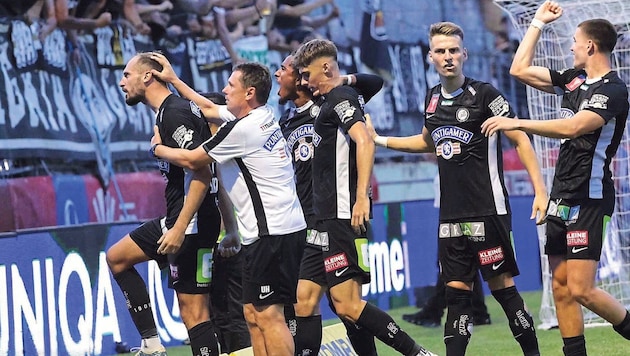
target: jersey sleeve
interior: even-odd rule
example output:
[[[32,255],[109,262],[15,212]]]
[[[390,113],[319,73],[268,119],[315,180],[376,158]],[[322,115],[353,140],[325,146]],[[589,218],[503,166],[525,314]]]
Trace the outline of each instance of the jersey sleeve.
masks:
[[[507,98],[493,86],[487,83],[481,86],[480,85],[480,90],[483,90],[483,96],[482,96],[485,100],[485,105],[488,112],[488,117],[495,116],[502,116],[512,118],[516,117],[515,113]]]
[[[576,78],[580,74],[575,69],[571,68],[559,71],[551,69],[549,71],[551,77],[551,81],[554,91],[557,95],[561,96],[565,94],[567,89],[570,90],[575,90],[572,86],[576,86],[582,83],[584,78]]]
[[[207,154],[220,164],[234,158],[242,156],[244,153],[244,145],[247,141],[237,126],[239,119],[223,123],[212,138],[203,143],[203,147]]]
[[[332,102],[333,112],[333,116],[345,133],[347,133],[354,124],[360,121],[365,122],[363,110],[358,98],[357,93],[354,89],[346,87],[338,87],[334,94],[330,99]]]
[[[191,101],[190,106],[186,107],[182,106],[170,107],[165,108],[163,115],[164,119],[162,136],[167,133],[168,137],[162,137],[164,143],[170,146],[187,149],[194,149],[208,139],[209,135],[209,131],[202,114],[197,106]]]
[[[605,84],[598,87],[594,92],[582,110],[589,110],[595,112],[607,122],[616,117],[618,117],[622,110],[626,110],[628,105],[621,105],[626,103],[628,98],[627,95],[627,90],[624,86],[611,83],[612,84]]]
[[[384,80],[379,76],[371,74],[366,74],[358,73],[354,75],[356,79],[356,83],[354,85],[355,89],[364,97],[365,102],[367,102],[383,88]]]

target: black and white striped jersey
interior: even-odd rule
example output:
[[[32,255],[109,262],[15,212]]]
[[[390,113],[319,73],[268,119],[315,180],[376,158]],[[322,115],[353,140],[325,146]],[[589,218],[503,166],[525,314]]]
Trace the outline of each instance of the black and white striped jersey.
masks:
[[[503,136],[500,132],[488,137],[481,133],[480,125],[487,119],[493,116],[515,117],[515,114],[504,96],[490,84],[467,77],[462,87],[452,93],[445,93],[440,84],[430,90],[425,100],[425,126],[428,130],[435,145],[440,179],[440,220],[510,214],[510,209],[507,192],[504,182],[501,140]]]
[[[625,84],[615,72],[610,72],[601,78],[587,79],[584,70],[569,69],[564,71],[558,71],[550,70],[552,81],[557,94],[563,95],[560,116],[568,120],[581,110],[590,110],[602,117],[606,122],[601,128],[573,139],[563,139],[560,148],[556,165],[551,194],[552,198],[575,199],[598,199],[614,197],[614,188],[610,166],[611,161],[616,152],[622,138],[628,114],[628,90]]]
[[[203,143],[204,150],[220,165],[223,183],[236,210],[239,231],[245,245],[251,244],[261,236],[289,234],[306,228],[303,212],[296,191],[292,163],[286,147],[286,143],[279,126],[275,120],[273,109],[266,105],[253,110],[243,118],[225,122],[212,138]]]

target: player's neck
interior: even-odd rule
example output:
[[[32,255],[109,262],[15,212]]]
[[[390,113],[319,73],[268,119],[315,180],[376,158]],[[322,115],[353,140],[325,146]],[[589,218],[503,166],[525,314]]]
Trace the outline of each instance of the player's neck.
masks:
[[[462,87],[465,81],[465,76],[462,74],[456,77],[440,77],[440,82],[442,86],[442,89],[447,93],[451,93]]]
[[[609,73],[612,69],[611,63],[609,59],[602,55],[598,55],[598,57],[593,58],[588,62],[586,64],[584,69],[587,75],[587,79],[599,78],[604,76]]]
[[[153,109],[153,111],[157,112],[161,106],[168,96],[172,94],[167,88],[157,87],[148,91],[145,96],[146,100],[145,103]]]

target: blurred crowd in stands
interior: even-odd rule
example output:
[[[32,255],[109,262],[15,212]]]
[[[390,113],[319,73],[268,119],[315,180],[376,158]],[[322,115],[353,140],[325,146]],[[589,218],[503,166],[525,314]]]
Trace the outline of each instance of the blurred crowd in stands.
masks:
[[[317,29],[339,16],[339,10],[332,0],[316,0],[312,1],[300,0],[25,0],[21,1],[0,1],[0,17],[5,18],[21,17],[32,26],[37,26],[40,42],[56,28],[63,29],[74,48],[78,48],[77,36],[114,23],[119,23],[134,33],[149,36],[158,48],[165,40],[175,44],[184,36],[195,36],[210,39],[219,39],[230,55],[233,63],[242,62],[233,48],[233,42],[241,37],[263,34],[267,35],[269,48],[285,52],[293,51],[304,41],[318,36]],[[320,8],[321,16],[308,16],[312,11]]]

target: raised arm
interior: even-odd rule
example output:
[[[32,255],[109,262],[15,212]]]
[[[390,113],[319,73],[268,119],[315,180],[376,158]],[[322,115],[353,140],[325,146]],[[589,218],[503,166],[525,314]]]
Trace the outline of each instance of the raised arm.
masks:
[[[383,78],[377,75],[371,74],[358,73],[356,74],[351,74],[346,76],[350,80],[346,83],[353,86],[363,95],[365,102],[367,102],[381,90],[383,86],[384,82]]]
[[[163,67],[162,71],[158,71],[152,68],[152,74],[164,81],[173,85],[180,95],[192,101],[199,106],[207,121],[215,122],[219,124],[221,123],[219,111],[219,106],[215,104],[211,101],[191,88],[177,76],[167,58],[162,54],[157,52],[153,52],[151,58],[159,63]]]
[[[562,9],[558,3],[551,1],[545,1],[536,12],[531,24],[527,30],[514,56],[510,70],[510,74],[522,82],[542,91],[553,93],[554,91],[549,70],[548,68],[533,65],[536,45],[542,33],[543,26],[559,18],[562,14]]]

